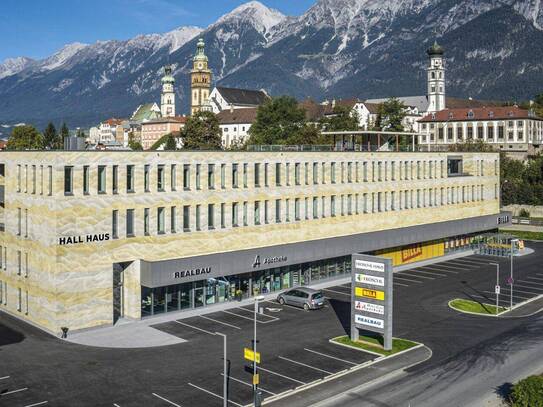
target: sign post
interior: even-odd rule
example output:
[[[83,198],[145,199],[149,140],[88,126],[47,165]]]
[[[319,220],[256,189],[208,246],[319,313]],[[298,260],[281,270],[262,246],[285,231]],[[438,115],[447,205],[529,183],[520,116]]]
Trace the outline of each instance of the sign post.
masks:
[[[392,350],[392,320],[393,290],[392,259],[360,254],[352,254],[352,273],[351,340],[355,341],[359,339],[359,330],[365,330],[381,334],[384,338],[384,350]]]

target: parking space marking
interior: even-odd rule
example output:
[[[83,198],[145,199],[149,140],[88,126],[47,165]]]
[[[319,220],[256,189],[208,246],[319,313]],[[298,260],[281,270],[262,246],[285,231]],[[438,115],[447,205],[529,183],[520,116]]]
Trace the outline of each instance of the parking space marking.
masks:
[[[527,297],[515,294],[515,291],[513,297],[519,298],[525,300],[532,298],[533,297]],[[495,294],[494,292],[486,291],[482,291],[485,293],[496,295]]]
[[[264,314],[257,313],[263,317],[269,318],[275,320],[279,320],[279,318]],[[250,310],[242,307],[238,307],[234,309],[238,309],[246,311],[254,315],[254,310]]]
[[[25,407],[34,407],[47,404],[49,402],[47,401],[44,401],[40,402],[24,406]],[[114,404],[114,406],[119,407],[121,407],[116,404]]]
[[[465,257],[461,258],[453,259],[454,260],[463,261],[467,261],[484,265],[488,265],[489,263],[490,262],[483,259],[481,259],[470,257]]]
[[[193,387],[204,392],[222,400],[224,400],[223,396],[218,395],[210,391],[195,385],[189,382],[188,384]],[[235,402],[229,399],[227,402],[239,407],[243,407],[242,405]]]
[[[393,280],[398,279],[402,281],[414,282],[415,283],[422,284],[423,282],[421,281],[409,279],[402,277],[398,277],[394,275]]]
[[[327,291],[332,292],[338,294],[346,295],[347,296],[351,296],[351,293],[347,293],[339,291],[332,290],[328,289],[323,289],[323,291]]]
[[[543,288],[538,287],[528,286],[520,284],[518,282],[513,286],[518,287],[526,288],[536,290],[543,290]]]
[[[0,396],[5,396],[7,395],[16,393],[28,390],[28,388],[23,388],[15,390],[14,390],[2,393],[0,393]]]
[[[121,407],[121,406],[115,403],[113,403],[113,406],[116,407]]]
[[[215,336],[216,334],[212,332],[205,330],[201,328],[196,327],[182,322],[176,320],[172,322],[174,322],[178,323],[178,324],[186,326],[192,329],[194,329],[208,334],[211,335]]]
[[[515,288],[519,285],[515,284],[513,289],[513,293],[519,292],[523,294],[533,295],[535,295],[533,296],[542,294],[540,293],[528,291],[521,289]],[[508,288],[502,288],[503,291],[512,291]]]
[[[334,373],[326,370],[322,369],[300,362],[281,356],[279,356],[280,359],[299,365],[324,373],[331,375]]]
[[[435,278],[430,277],[426,276],[418,275],[415,274],[419,272],[417,271],[412,274],[406,274],[405,272],[399,273],[397,273],[401,275],[402,276],[407,275],[408,277],[412,276],[416,278],[420,278],[424,279],[435,280]]]
[[[543,281],[543,278],[541,278],[529,276],[525,278],[531,279]]]
[[[433,272],[429,272],[422,270],[418,269],[414,269],[413,272],[416,273],[421,273],[427,275],[437,276],[444,277],[449,277],[445,274],[442,274]]]
[[[287,304],[282,304],[282,305],[278,302],[274,300],[266,300],[261,302],[266,302],[281,306],[282,307],[287,307],[291,309],[295,309],[295,310],[304,312],[306,311],[302,308],[295,307]]]
[[[392,284],[401,286],[405,287],[409,287],[410,286],[406,284],[402,284],[395,281],[392,282],[394,283]]]
[[[455,260],[451,260],[446,263],[449,264],[465,267],[472,267],[476,266],[478,267],[482,266],[482,264],[469,262],[459,261]],[[488,263],[487,264],[488,266]]]
[[[227,323],[214,319],[204,316],[200,315],[199,317],[210,321],[224,325],[230,327],[240,330],[243,329],[239,327],[231,324]]]
[[[181,405],[175,403],[155,393],[152,393],[152,395],[170,404],[171,405],[178,407],[181,407]]]
[[[5,377],[0,377],[0,380],[4,380],[10,378],[10,376],[3,376]]]
[[[237,314],[229,311],[223,310],[221,312],[238,317],[244,319],[252,321],[254,321],[254,318],[252,318]],[[273,318],[273,319],[266,321],[258,321],[258,318],[257,321],[258,323],[265,324],[272,322],[278,321],[280,319],[272,317],[271,317],[269,318]]]
[[[306,348],[304,348],[304,350],[310,352],[326,357],[340,361],[345,363],[350,364],[354,366],[356,366],[359,364],[349,361],[326,354],[319,352]]]
[[[438,271],[447,273],[458,274],[461,272],[455,270],[457,269],[450,266],[440,265],[433,265],[431,266],[422,266],[418,268],[422,269],[426,269]],[[448,270],[450,269],[454,269],[452,270]]]
[[[531,284],[539,285],[543,286],[543,282],[536,282],[523,280],[519,280],[519,282],[521,282]]]
[[[231,379],[241,384],[243,384],[249,387],[253,387],[253,385],[244,381],[243,381],[232,376],[228,376],[228,379]],[[277,395],[276,394],[263,388],[259,385],[259,390],[261,390],[273,396]],[[224,376],[224,373],[221,373],[221,376]]]
[[[284,378],[300,384],[303,385],[308,384],[306,383],[301,381],[279,373],[266,369],[262,367],[258,367],[258,370],[261,370]]]

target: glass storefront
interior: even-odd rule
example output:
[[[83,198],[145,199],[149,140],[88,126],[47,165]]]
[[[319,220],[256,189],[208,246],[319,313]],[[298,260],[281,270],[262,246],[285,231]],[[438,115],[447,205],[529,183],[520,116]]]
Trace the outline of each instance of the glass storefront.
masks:
[[[141,287],[141,308],[143,317],[164,313],[208,306],[218,303],[244,299],[254,296],[271,293],[298,286],[309,285],[323,280],[341,277],[351,272],[351,257],[348,256],[314,262],[275,268],[247,273],[204,280],[156,288]]]

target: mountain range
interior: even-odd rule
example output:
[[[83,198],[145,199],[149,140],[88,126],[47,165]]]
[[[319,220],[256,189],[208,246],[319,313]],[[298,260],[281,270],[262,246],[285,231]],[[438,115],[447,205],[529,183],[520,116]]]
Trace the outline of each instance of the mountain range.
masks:
[[[71,43],[46,59],[38,60],[22,57],[7,60],[0,64],[0,125],[27,122],[42,127],[49,121],[66,121],[70,127],[93,125],[109,117],[128,117],[140,103],[160,100],[160,80],[164,65],[171,64],[175,75],[178,111],[188,113],[189,72],[198,37],[204,38],[216,85],[264,89],[272,95],[288,94],[298,98],[367,98],[426,94],[426,48],[436,40],[444,46],[447,68],[447,95],[485,99],[526,100],[543,91],[543,0],[318,0],[309,10],[300,16],[286,16],[255,1],[240,6],[207,27],[182,27],[164,34],[143,35],[124,41],[100,41],[93,44]]]

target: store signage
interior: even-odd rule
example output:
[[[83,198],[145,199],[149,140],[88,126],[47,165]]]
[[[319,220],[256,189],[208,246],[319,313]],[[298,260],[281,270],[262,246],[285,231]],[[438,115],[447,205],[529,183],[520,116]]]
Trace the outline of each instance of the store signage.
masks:
[[[499,225],[504,224],[508,224],[510,221],[510,219],[509,215],[505,215],[497,217],[497,224]]]
[[[384,278],[382,277],[374,276],[363,274],[359,274],[357,273],[355,277],[357,282],[362,283],[384,287]]]
[[[371,271],[384,272],[385,270],[384,265],[380,263],[373,262],[360,260],[356,260],[355,263],[355,268],[358,269],[367,270]]]
[[[388,258],[361,254],[353,254],[352,259],[353,268],[351,281],[352,287],[351,324],[351,338],[354,342],[366,331],[382,334],[384,338],[384,347],[386,351],[392,349],[393,276],[392,259]],[[417,255],[416,246],[409,246],[407,256]]]
[[[355,317],[355,323],[380,329],[384,329],[384,321],[381,319],[374,318],[365,316],[364,315],[356,314]]]
[[[266,257],[262,260],[260,255],[256,255],[253,264],[253,268],[257,268],[261,266],[262,264],[266,265],[271,264],[286,262],[287,260],[287,256],[278,256]]]
[[[193,276],[203,275],[211,273],[212,270],[211,267],[206,267],[202,268],[198,268],[187,270],[173,272],[173,278],[177,279],[179,278],[183,278]]]
[[[356,300],[358,301],[355,301],[355,309],[359,311],[362,311],[370,313],[384,315],[385,307],[382,305],[375,304],[361,301]]]
[[[110,233],[105,233],[103,234],[90,234],[86,235],[74,236],[59,237],[58,245],[67,245],[87,243],[91,243],[110,240]]]
[[[382,300],[381,301],[385,299],[385,294],[383,291],[379,291],[371,289],[368,289],[360,287],[355,287],[355,296],[360,297],[364,297],[378,300]]]
[[[247,360],[255,362],[255,354],[256,356],[256,363],[260,363],[261,362],[260,353],[258,352],[255,353],[252,349],[248,348],[244,348],[244,358]]]
[[[402,259],[403,263],[414,259],[421,256],[423,254],[423,250],[422,245],[418,244],[420,245],[409,246],[411,247],[406,248],[401,251]]]

